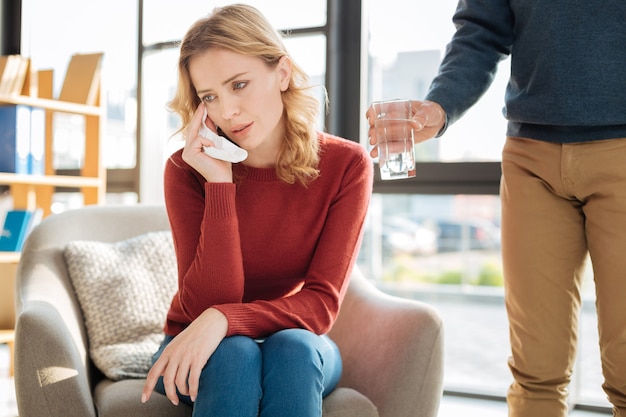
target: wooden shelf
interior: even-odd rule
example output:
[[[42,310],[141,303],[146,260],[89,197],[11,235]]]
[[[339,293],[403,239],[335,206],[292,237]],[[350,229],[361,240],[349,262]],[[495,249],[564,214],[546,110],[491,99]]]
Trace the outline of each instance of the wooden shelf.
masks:
[[[98,177],[76,176],[54,175],[47,175],[43,176],[19,174],[5,173],[0,172],[0,185],[21,185],[71,187],[81,188],[88,187],[100,187],[104,185],[104,180]]]
[[[15,331],[7,329],[8,330],[0,330],[0,344],[7,344],[9,347],[9,376],[12,377],[14,376],[14,358],[15,352],[14,354],[15,344]]]
[[[100,106],[95,106],[64,102],[58,100],[34,97],[20,95],[18,96],[12,96],[0,95],[0,103],[5,104],[23,105],[42,108],[52,111],[83,115],[96,116],[102,116],[103,111]]]
[[[0,252],[0,344],[7,344],[10,349],[10,375],[13,375],[14,339],[15,315],[14,292],[15,294],[15,274],[20,257],[20,253],[16,252]]]
[[[6,252],[0,251],[0,264],[11,263],[18,263],[20,258],[20,253],[18,252]]]

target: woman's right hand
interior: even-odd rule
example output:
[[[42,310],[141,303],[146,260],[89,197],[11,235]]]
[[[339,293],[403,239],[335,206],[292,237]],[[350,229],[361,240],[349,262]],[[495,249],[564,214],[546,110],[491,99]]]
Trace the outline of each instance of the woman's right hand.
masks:
[[[208,308],[168,344],[161,355],[155,362],[147,375],[142,394],[141,401],[144,403],[148,401],[157,383],[159,377],[163,376],[163,382],[167,398],[176,406],[179,402],[178,393],[188,396],[195,402],[198,392],[200,375],[204,366],[226,335],[228,328],[228,320],[218,309]]]
[[[200,104],[196,110],[184,134],[185,143],[182,155],[183,160],[197,171],[209,182],[232,182],[232,163],[213,158],[204,152],[204,146],[214,146],[212,141],[199,135],[199,132],[202,125],[202,119],[204,115],[204,104]],[[213,123],[207,119],[207,126],[214,129]]]

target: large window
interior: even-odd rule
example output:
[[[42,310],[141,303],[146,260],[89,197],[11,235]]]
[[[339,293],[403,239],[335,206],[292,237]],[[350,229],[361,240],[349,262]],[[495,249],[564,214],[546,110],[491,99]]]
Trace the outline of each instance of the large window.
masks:
[[[420,2],[409,2],[402,0],[369,0],[368,20],[369,44],[365,46],[369,54],[370,70],[367,96],[369,100],[400,98],[422,99],[426,95],[430,82],[436,74],[446,46],[455,30],[451,18],[456,6],[457,0],[441,0],[427,4]],[[504,140],[505,120],[502,115],[503,93],[508,76],[508,60],[501,65],[493,86],[481,100],[463,119],[451,126],[442,139],[425,143],[417,151],[417,158],[423,161],[458,162],[499,161],[501,148]]]

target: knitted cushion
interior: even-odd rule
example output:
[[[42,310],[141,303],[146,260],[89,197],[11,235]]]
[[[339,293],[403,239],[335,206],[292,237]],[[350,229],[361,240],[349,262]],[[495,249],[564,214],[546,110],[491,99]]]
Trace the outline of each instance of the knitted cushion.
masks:
[[[145,377],[151,366],[151,359],[163,338],[163,327],[170,302],[177,288],[177,269],[171,234],[168,230],[144,234],[121,242],[109,243],[90,241],[72,241],[65,246],[64,255],[71,280],[84,316],[89,343],[89,352],[94,363],[109,379],[138,378]]]

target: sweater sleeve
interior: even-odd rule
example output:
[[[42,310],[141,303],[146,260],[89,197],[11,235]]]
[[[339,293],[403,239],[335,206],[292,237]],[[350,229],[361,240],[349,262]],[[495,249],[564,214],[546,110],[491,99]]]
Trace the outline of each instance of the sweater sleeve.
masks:
[[[457,30],[448,46],[437,75],[431,84],[425,99],[437,102],[445,110],[447,117],[446,127],[458,120],[486,91],[494,80],[498,63],[510,53],[513,37],[513,16],[508,0],[459,0],[453,20]],[[445,129],[439,132],[439,136],[444,133]]]
[[[197,173],[183,162],[179,152],[169,159],[165,169],[165,199],[176,251],[179,278],[178,291],[173,302],[185,316],[173,318],[178,322],[191,322],[212,305],[224,303],[241,302],[244,288],[243,271],[235,204],[235,185],[228,183],[208,183]],[[230,279],[221,279],[227,275]]]
[[[373,179],[373,168],[371,160],[359,144],[351,148],[353,157],[349,166],[333,167],[321,172],[321,176],[336,178],[338,184],[335,189],[328,188],[321,191],[319,200],[328,199],[328,204],[320,204],[317,216],[322,225],[311,261],[308,266],[301,289],[287,296],[269,300],[260,299],[246,303],[231,303],[214,306],[227,316],[229,324],[228,335],[239,334],[257,338],[264,337],[277,331],[288,328],[303,328],[318,334],[324,334],[330,329],[336,318],[347,287],[348,281],[357,256],[363,231],[363,227],[371,196]],[[305,225],[301,233],[311,233],[312,228]]]

